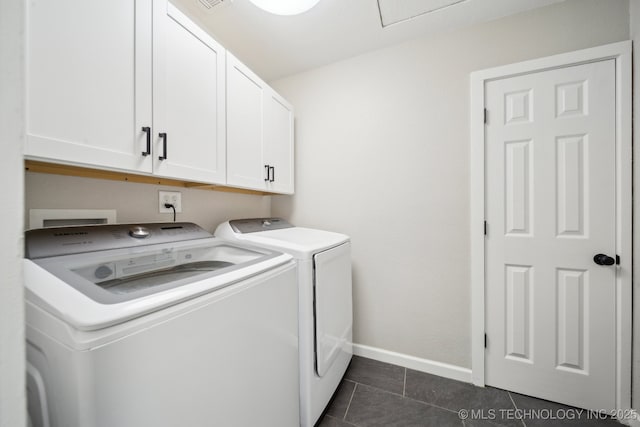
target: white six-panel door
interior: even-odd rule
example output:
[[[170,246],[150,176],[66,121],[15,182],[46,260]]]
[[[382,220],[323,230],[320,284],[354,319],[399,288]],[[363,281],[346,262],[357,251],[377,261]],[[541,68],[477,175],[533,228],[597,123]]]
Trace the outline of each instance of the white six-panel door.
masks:
[[[591,409],[615,409],[616,348],[615,265],[599,265],[594,262],[594,255],[603,254],[615,259],[615,62],[610,60],[491,81],[486,86],[486,217],[488,224],[486,240],[486,327],[488,338],[486,353],[486,384],[554,401]]]

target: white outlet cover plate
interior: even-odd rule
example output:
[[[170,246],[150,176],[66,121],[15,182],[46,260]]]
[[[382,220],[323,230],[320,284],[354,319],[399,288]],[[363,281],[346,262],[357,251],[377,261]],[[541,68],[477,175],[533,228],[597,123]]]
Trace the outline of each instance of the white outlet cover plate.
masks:
[[[159,213],[173,213],[173,208],[166,208],[163,204],[168,203],[175,205],[176,213],[182,213],[182,209],[181,192],[165,191],[159,191],[158,204],[159,202]]]

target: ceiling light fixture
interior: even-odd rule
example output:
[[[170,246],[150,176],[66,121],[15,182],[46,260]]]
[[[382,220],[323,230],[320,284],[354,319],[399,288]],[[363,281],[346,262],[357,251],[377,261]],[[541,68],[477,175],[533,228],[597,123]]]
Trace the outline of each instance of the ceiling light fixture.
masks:
[[[303,13],[314,7],[320,0],[249,0],[255,5],[261,9],[277,15],[295,15]]]

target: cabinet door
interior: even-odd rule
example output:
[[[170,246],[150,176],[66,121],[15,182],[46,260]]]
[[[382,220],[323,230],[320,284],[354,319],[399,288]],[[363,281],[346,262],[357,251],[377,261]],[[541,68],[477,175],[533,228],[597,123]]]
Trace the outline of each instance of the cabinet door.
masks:
[[[294,193],[294,118],[292,106],[285,100],[270,89],[265,99],[264,141],[265,161],[272,168],[267,189],[272,192],[290,194]]]
[[[27,90],[25,155],[31,158],[97,166],[105,168],[151,172],[152,166],[151,157],[142,154],[146,149],[146,135],[142,128],[151,126],[151,89],[152,9],[151,0],[112,0],[108,1],[88,0],[31,0],[26,2],[26,82]]]
[[[154,5],[154,74],[153,78],[154,110],[154,173],[163,176],[207,183],[225,183],[225,69],[225,50],[216,41],[165,0],[158,0]]]
[[[264,83],[252,72],[231,54],[227,51],[227,184],[251,189],[266,190],[267,168],[263,161],[263,133]]]

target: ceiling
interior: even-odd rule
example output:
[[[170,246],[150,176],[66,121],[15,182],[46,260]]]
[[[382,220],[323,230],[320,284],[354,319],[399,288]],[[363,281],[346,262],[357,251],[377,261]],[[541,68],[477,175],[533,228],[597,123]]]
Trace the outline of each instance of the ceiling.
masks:
[[[248,0],[229,0],[207,12],[200,4],[199,0],[171,0],[181,9],[206,28],[216,39],[266,81],[270,81],[411,39],[491,20],[559,2],[564,0],[466,0],[462,1],[442,0],[321,0],[311,11],[295,16],[279,16],[260,10]],[[381,9],[386,26],[382,26]]]

